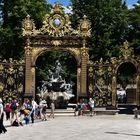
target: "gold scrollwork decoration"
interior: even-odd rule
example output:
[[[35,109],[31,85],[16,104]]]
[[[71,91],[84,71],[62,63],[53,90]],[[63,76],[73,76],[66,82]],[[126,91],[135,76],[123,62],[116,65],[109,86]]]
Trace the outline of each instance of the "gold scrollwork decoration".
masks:
[[[4,70],[4,68],[2,64],[0,66],[0,71]]]
[[[91,33],[90,30],[91,32],[91,24],[89,20],[88,20],[86,15],[84,15],[82,20],[80,20],[79,28],[80,32],[80,35],[84,37],[89,37]]]
[[[62,41],[60,40],[52,40],[51,43],[56,47],[60,46],[62,43]]]
[[[28,16],[23,20],[22,25],[22,32],[23,30],[22,35],[24,36],[28,36],[35,35],[39,33],[38,29],[37,31],[33,20],[34,19],[30,19],[30,15],[26,15]]]
[[[104,79],[103,78],[99,78],[97,81],[97,83],[99,86],[103,86],[105,83]]]
[[[10,76],[7,80],[7,84],[12,86],[15,82],[15,80]]]
[[[96,69],[96,74],[99,76],[101,76],[105,74],[105,70],[101,67],[97,70]]]
[[[46,15],[43,22],[43,27],[39,30],[45,34],[47,34],[54,37],[61,37],[65,35],[66,34],[71,34],[73,30],[71,26],[71,22],[70,22],[68,14],[65,14],[64,11],[63,7],[57,2],[56,4],[55,2],[55,5],[52,10],[51,13]]]
[[[7,71],[7,73],[12,74],[16,73],[15,72],[15,71],[12,65],[11,65]]]
[[[91,94],[93,91],[94,86],[91,84],[89,86],[89,93]]]
[[[84,57],[88,58],[89,57],[88,52],[88,48],[84,47],[82,47],[81,50],[81,55]]]
[[[4,88],[4,85],[1,81],[0,83],[0,92],[2,92]]]
[[[129,44],[127,40],[126,40],[123,45],[120,49],[120,55],[121,55],[126,59],[131,56],[132,56],[133,52],[134,53],[133,49],[129,47]]]

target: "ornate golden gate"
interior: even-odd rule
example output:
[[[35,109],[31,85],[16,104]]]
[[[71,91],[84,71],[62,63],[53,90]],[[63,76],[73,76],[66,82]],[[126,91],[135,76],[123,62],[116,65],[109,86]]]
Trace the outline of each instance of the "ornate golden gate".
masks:
[[[25,71],[25,97],[35,97],[35,84],[36,60],[42,53],[50,51],[66,51],[72,54],[75,58],[77,62],[77,99],[80,97],[89,97],[91,96],[95,98],[96,106],[111,107],[116,107],[117,101],[116,103],[117,73],[118,69],[121,64],[128,62],[132,63],[135,67],[137,72],[136,81],[137,86],[135,104],[138,105],[140,104],[140,60],[138,57],[134,57],[132,49],[130,49],[127,42],[125,42],[123,47],[121,47],[120,52],[120,58],[112,58],[104,63],[102,59],[95,62],[90,61],[88,53],[89,49],[87,47],[87,39],[90,35],[90,23],[86,16],[83,17],[83,20],[80,20],[80,23],[77,29],[75,30],[71,27],[71,23],[68,15],[64,13],[62,6],[57,3],[53,8],[51,12],[45,16],[42,28],[37,30],[35,26],[34,22],[29,15],[26,18],[23,22],[23,35],[26,39],[25,54],[25,62],[26,66]]]
[[[105,107],[111,107],[115,108],[117,104],[116,98],[117,92],[117,73],[120,66],[125,63],[130,63],[135,67],[136,71],[135,83],[136,87],[136,95],[132,95],[132,93],[130,93],[132,98],[132,96],[134,96],[132,100],[131,98],[133,104],[136,105],[140,105],[140,61],[139,57],[135,57],[132,48],[129,48],[129,45],[127,41],[125,41],[123,46],[120,49],[120,56],[117,58],[112,58],[108,61],[103,62],[102,58],[98,61],[95,62],[89,61],[88,68],[88,92],[89,96],[94,97],[94,98],[96,105],[96,106]]]
[[[0,59],[0,98],[2,98],[4,102],[8,101],[9,99],[9,101],[13,99],[15,99],[22,100],[24,93],[24,77],[25,69],[25,65],[24,61],[19,61],[13,60],[11,57],[9,60],[5,60],[1,61]]]
[[[36,61],[39,56],[43,53],[49,51],[67,51],[72,54],[75,58],[77,62],[77,99],[79,96],[86,97],[87,95],[87,63],[89,60],[88,49],[86,46],[88,36],[89,38],[90,32],[90,23],[88,19],[87,19],[85,15],[82,21],[81,19],[79,26],[77,30],[75,30],[71,27],[71,23],[68,15],[64,13],[62,6],[57,3],[56,4],[53,8],[50,14],[47,14],[44,19],[43,25],[41,29],[37,30],[33,21],[28,14],[27,18],[23,21],[23,36],[24,34],[26,40],[25,53],[25,61],[26,65],[25,76],[25,97],[34,97],[35,95],[35,71]]]

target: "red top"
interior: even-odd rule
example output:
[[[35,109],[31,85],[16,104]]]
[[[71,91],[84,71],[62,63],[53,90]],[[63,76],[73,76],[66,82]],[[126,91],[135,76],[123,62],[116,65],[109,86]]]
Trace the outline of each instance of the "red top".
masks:
[[[5,112],[10,112],[10,104],[8,102],[5,107]]]

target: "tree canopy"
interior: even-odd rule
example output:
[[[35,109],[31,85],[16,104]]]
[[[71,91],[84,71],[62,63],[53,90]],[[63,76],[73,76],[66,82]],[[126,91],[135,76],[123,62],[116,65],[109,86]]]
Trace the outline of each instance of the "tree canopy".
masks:
[[[23,53],[24,49],[23,44],[24,46],[24,41],[22,35],[22,22],[25,17],[29,14],[34,20],[36,24],[37,27],[41,27],[43,18],[47,11],[48,12],[50,9],[50,5],[47,4],[46,0],[39,0],[41,1],[35,0],[0,0],[0,12],[1,16],[0,36],[1,57],[5,58],[9,58],[11,57],[15,59],[19,59],[23,57]]]
[[[123,3],[122,4],[122,0],[87,0],[89,1],[83,0],[71,0],[73,9],[73,13],[72,17],[74,24],[73,22],[74,26],[76,24],[78,19],[83,17],[83,15],[87,15],[91,22],[92,26],[92,34],[89,42],[89,46],[91,49],[91,58],[96,59],[103,57],[105,59],[113,56],[117,56],[118,54],[118,50],[119,46],[123,43],[126,38],[127,40],[128,32],[128,25],[127,10],[128,10],[125,2]]]

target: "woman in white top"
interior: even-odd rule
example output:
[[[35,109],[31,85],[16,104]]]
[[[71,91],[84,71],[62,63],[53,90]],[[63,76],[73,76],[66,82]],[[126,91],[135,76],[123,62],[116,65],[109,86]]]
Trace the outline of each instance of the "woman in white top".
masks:
[[[2,101],[1,97],[0,100],[0,135],[2,132],[6,133],[4,132],[8,132],[7,131],[3,124],[4,111]]]
[[[90,113],[90,115],[93,116],[94,106],[94,101],[91,97],[89,100],[89,107],[91,115]]]

